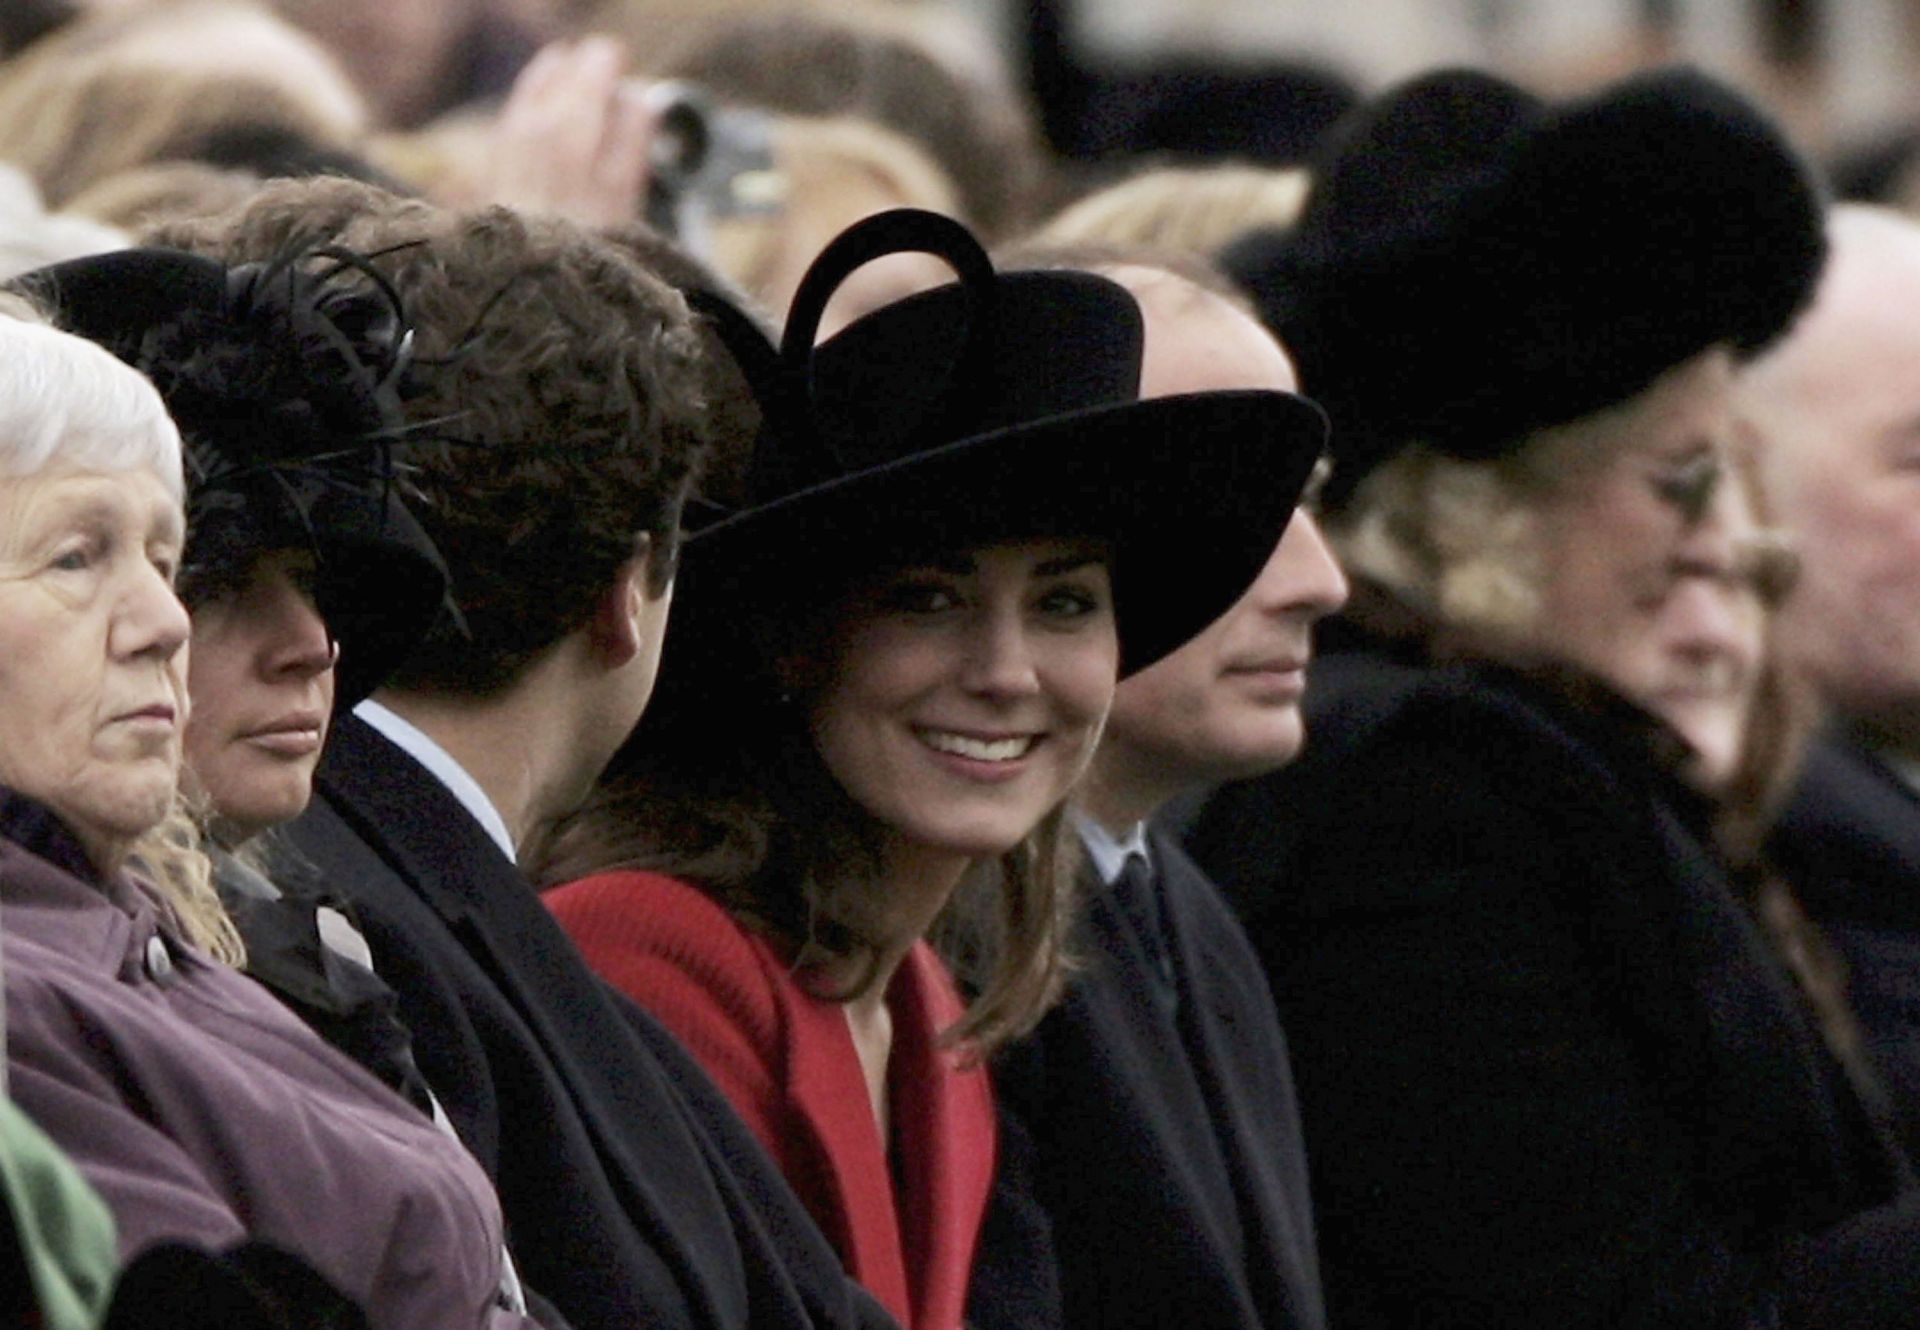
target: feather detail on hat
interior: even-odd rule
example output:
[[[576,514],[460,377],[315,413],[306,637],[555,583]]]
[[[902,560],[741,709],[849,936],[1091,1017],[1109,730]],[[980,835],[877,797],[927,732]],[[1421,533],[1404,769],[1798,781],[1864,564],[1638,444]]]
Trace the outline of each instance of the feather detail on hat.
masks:
[[[404,472],[396,450],[411,434],[400,412],[400,385],[411,359],[412,337],[398,293],[368,259],[351,251],[329,248],[288,252],[266,263],[227,266],[190,253],[156,248],[112,252],[43,269],[19,280],[54,310],[60,325],[103,345],[152,379],[182,433],[188,477],[188,543],[182,563],[181,592],[190,605],[222,593],[270,550],[304,547],[315,556],[315,602],[342,650],[335,696],[346,706],[367,693],[400,663],[446,604],[447,574],[439,553],[404,503]]]
[[[342,251],[323,250],[230,269],[218,300],[181,309],[176,318],[150,326],[140,339],[137,361],[155,382],[184,433],[190,470],[203,485],[222,475],[296,464],[337,468],[343,476],[371,471],[392,477],[391,445],[404,435],[396,390],[413,342],[396,292],[365,260]],[[328,265],[314,272],[304,265],[316,257]]]

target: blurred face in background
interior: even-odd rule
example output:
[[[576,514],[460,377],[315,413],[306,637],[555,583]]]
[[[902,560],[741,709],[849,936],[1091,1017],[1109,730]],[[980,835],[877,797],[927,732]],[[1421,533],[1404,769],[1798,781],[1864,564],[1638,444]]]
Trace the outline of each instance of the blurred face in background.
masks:
[[[376,122],[384,127],[408,127],[431,115],[481,16],[479,0],[274,0],[279,13],[315,37],[334,54],[374,111]]]
[[[1803,576],[1781,612],[1784,653],[1836,708],[1908,753],[1920,753],[1920,372],[1920,225],[1885,211],[1841,207],[1830,224],[1831,256],[1814,304],[1782,344],[1744,373],[1739,388],[1741,414],[1757,432],[1769,500],[1800,552]]]
[[[1694,750],[1693,778],[1706,789],[1724,784],[1741,759],[1765,656],[1768,614],[1755,581],[1758,529],[1750,497],[1728,458],[1732,374],[1717,354],[1660,380],[1608,427],[1613,440],[1595,439],[1590,460],[1577,462],[1540,509],[1544,563],[1535,646],[1593,672],[1673,727]]]

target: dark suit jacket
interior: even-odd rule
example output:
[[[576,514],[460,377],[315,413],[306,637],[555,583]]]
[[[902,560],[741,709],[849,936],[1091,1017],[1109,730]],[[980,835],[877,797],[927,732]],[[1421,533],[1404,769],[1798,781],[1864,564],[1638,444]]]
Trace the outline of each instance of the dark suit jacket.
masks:
[[[997,1057],[993,1068],[1001,1105],[1003,1160],[976,1268],[969,1320],[983,1330],[1146,1330],[1187,1325],[1218,1330],[1320,1330],[1324,1325],[1304,1154],[1286,1046],[1258,960],[1219,894],[1177,845],[1153,837],[1159,916],[1123,909],[1112,888],[1094,887],[1078,945],[1087,965],[1037,1031]],[[1163,945],[1172,984],[1154,960]]]
[[[1896,1125],[1910,1154],[1920,1149],[1920,795],[1859,741],[1836,731],[1814,746],[1770,845],[1771,857],[1844,959],[1849,973],[1849,997],[1886,1086]]]
[[[1254,874],[1243,898],[1261,903],[1249,923],[1290,1037],[1310,1151],[1329,1318],[1333,1326],[1514,1327],[1902,1326],[1920,1322],[1920,1216],[1898,1190],[1899,1171],[1707,846],[1704,812],[1656,760],[1624,703],[1572,705],[1563,690],[1493,666],[1397,671],[1359,661],[1370,703],[1346,691],[1345,726],[1310,721],[1309,761],[1214,797],[1190,840],[1204,868]]]
[[[357,909],[382,976],[398,991],[422,1070],[458,1129],[499,1185],[513,1248],[527,1282],[555,1303],[577,1330],[630,1330],[634,1327],[827,1327],[889,1325],[885,1315],[845,1277],[835,1256],[758,1146],[693,1061],[655,1021],[599,984],[523,878],[454,797],[428,772],[363,722],[343,716],[319,772],[319,796],[289,834],[298,848]]]

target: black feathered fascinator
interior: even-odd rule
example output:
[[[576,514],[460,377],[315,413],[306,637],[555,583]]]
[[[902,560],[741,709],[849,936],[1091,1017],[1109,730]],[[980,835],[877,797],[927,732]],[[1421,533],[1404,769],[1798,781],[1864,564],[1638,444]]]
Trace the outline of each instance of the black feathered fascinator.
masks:
[[[397,392],[410,355],[411,335],[397,294],[367,261],[347,251],[323,250],[232,267],[179,251],[134,248],[36,270],[17,283],[51,308],[60,325],[105,347],[152,379],[181,431],[186,450],[189,537],[181,576],[181,593],[191,606],[237,582],[261,553],[284,548],[310,549],[316,558],[315,601],[340,650],[335,705],[350,706],[396,669],[429,628],[446,599],[447,573],[438,551],[402,501],[403,476],[395,452],[403,437]]]
[[[1625,80],[1584,101],[1552,106],[1495,77],[1464,71],[1432,73],[1383,96],[1336,131],[1297,229],[1285,236],[1252,237],[1223,256],[1298,359],[1303,383],[1329,412],[1338,464],[1328,498],[1338,503],[1378,463],[1416,439],[1455,457],[1484,460],[1511,450],[1530,434],[1629,399],[1666,371],[1717,344],[1750,354],[1781,334],[1811,295],[1824,255],[1821,201],[1804,165],[1766,117],[1729,89],[1691,70],[1666,70]]]

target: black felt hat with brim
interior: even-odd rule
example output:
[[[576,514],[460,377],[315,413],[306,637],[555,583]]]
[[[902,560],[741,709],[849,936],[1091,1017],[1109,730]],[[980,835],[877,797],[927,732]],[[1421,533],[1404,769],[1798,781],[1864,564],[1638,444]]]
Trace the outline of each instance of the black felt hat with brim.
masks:
[[[1431,74],[1387,94],[1354,116],[1333,138],[1298,226],[1290,234],[1250,237],[1223,256],[1297,358],[1303,383],[1331,416],[1336,469],[1328,498],[1338,503],[1379,463],[1414,441],[1467,460],[1498,457],[1535,432],[1625,402],[1664,373],[1715,345],[1748,355],[1780,336],[1810,298],[1824,257],[1822,201],[1804,165],[1766,117],[1737,94],[1696,72],[1677,68],[1634,77],[1581,101],[1554,106],[1494,77],[1462,70]]]
[[[730,340],[768,409],[740,510],[708,522],[686,545],[666,668],[732,641],[736,661],[752,654],[758,615],[792,616],[796,597],[831,595],[848,576],[1002,541],[1031,537],[1094,538],[1108,547],[1124,673],[1139,670],[1190,640],[1245,592],[1273,551],[1326,442],[1325,416],[1304,397],[1273,391],[1214,392],[1138,400],[1143,328],[1139,306],[1118,284],[1085,272],[998,273],[964,227],[932,214],[902,209],[858,224],[823,252],[798,290],[779,355],[742,326]],[[954,267],[960,281],[877,310],[814,349],[820,312],[847,275],[875,257],[909,251],[932,253]]]
[[[188,484],[188,536],[180,583],[189,604],[244,573],[257,557],[283,547],[313,552],[315,604],[340,650],[335,686],[336,707],[352,706],[401,665],[444,607],[448,574],[435,546],[401,499],[393,449],[403,434],[396,392],[411,340],[396,298],[357,257],[340,253],[293,256],[281,262],[232,266],[173,249],[131,249],[61,263],[26,275],[16,283],[49,308],[59,326],[100,344],[153,380],[183,436]]]

